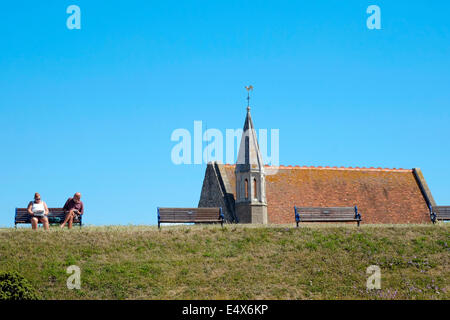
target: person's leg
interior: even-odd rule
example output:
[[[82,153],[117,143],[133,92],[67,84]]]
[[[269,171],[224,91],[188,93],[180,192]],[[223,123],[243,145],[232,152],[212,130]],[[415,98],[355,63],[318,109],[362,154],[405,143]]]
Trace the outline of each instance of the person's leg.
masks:
[[[72,227],[74,216],[75,215],[72,211],[72,214],[68,222],[68,228],[71,229]]]
[[[32,217],[31,220],[32,229],[36,230],[38,226],[38,219],[36,217]]]
[[[44,217],[40,219],[41,223],[42,223],[45,230],[49,230],[49,224],[48,217]]]
[[[59,226],[62,228],[64,228],[65,224],[69,221],[70,217],[73,215],[73,211],[71,211],[73,210],[69,211],[66,215],[64,222]]]

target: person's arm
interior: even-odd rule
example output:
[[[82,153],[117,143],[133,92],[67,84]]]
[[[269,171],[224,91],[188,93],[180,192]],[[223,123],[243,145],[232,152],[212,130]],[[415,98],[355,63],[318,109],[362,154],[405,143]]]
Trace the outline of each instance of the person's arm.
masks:
[[[82,201],[81,203],[80,214],[82,215],[84,212],[84,205]]]
[[[45,215],[48,215],[49,213],[49,211],[46,203],[44,201],[43,203],[45,210]]]
[[[32,206],[32,202],[30,201],[28,205],[27,210],[30,215],[33,215],[33,212],[31,210]]]
[[[65,203],[65,205],[63,207],[63,211],[65,212],[69,211],[68,208],[69,203],[70,199],[68,199]]]

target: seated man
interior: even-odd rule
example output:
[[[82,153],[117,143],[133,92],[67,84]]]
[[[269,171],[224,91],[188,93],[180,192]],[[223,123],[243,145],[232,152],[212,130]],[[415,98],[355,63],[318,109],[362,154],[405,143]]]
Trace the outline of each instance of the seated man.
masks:
[[[39,193],[35,193],[34,197],[34,201],[30,201],[28,205],[27,212],[31,215],[31,219],[32,229],[36,230],[38,226],[38,222],[41,222],[43,225],[45,230],[49,230],[49,222],[47,216],[49,212],[48,208],[45,202],[41,200],[40,194]]]
[[[69,198],[66,202],[63,208],[64,212],[66,213],[66,217],[64,221],[61,225],[62,226],[59,227],[64,228],[65,224],[68,223],[68,228],[71,229],[72,227],[73,221],[75,217],[78,217],[83,214],[84,210],[84,206],[82,201],[81,200],[81,195],[78,191],[73,198]]]

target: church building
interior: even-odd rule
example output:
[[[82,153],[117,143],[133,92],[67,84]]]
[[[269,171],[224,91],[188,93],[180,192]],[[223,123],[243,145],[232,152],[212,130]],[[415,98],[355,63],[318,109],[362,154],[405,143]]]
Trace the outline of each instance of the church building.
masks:
[[[269,224],[289,224],[295,222],[294,207],[352,207],[357,205],[362,217],[362,223],[430,223],[429,206],[436,205],[420,168],[402,169],[343,167],[268,166],[263,162],[249,108],[248,106],[237,161],[234,165],[211,162],[207,165],[198,207],[222,207],[227,222]]]

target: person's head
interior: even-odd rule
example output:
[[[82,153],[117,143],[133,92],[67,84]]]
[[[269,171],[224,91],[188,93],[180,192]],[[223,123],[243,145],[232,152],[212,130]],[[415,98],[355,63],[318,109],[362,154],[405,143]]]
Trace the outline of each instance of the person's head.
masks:
[[[37,203],[39,203],[41,201],[41,197],[39,193],[35,193],[34,197],[34,201]]]
[[[78,203],[79,202],[81,201],[81,193],[78,192],[74,194],[73,200]]]

